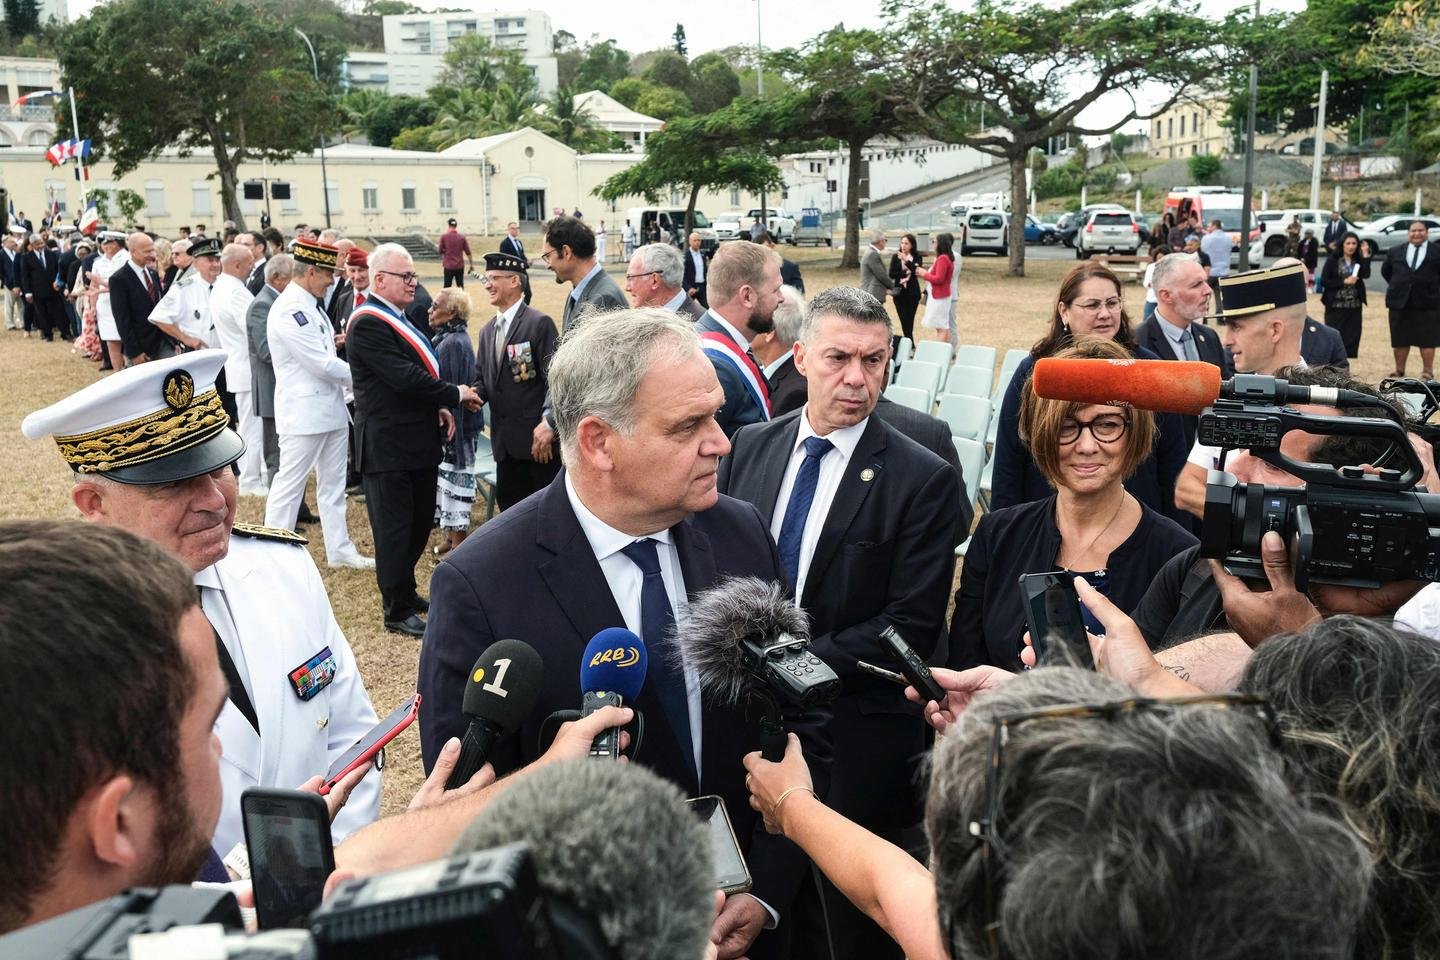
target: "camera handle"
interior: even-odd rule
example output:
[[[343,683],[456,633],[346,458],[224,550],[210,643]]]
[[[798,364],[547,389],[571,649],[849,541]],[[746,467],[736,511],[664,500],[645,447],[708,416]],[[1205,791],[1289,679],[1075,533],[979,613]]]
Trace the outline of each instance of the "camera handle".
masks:
[[[784,759],[784,755],[788,741],[788,737],[778,714],[767,711],[761,719],[760,724],[760,739],[762,759],[771,762],[780,762]]]

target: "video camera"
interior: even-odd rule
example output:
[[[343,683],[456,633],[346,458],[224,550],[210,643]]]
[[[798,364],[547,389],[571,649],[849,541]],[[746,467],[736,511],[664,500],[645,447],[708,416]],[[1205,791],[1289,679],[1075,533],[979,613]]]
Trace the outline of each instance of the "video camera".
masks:
[[[1198,436],[1202,444],[1224,448],[1239,448],[1303,480],[1306,487],[1282,487],[1241,483],[1232,475],[1212,469],[1208,474],[1201,537],[1201,556],[1219,559],[1228,571],[1243,578],[1266,579],[1259,552],[1262,534],[1275,529],[1287,542],[1296,588],[1303,591],[1310,582],[1369,588],[1397,580],[1440,581],[1440,495],[1415,488],[1425,471],[1408,439],[1406,419],[1386,400],[1366,393],[1330,387],[1295,386],[1280,378],[1244,374],[1235,376],[1221,396],[1199,415]],[[1372,439],[1384,452],[1370,459],[1377,472],[1367,472],[1357,464],[1340,466],[1295,460],[1279,452],[1282,438],[1293,429],[1312,434]],[[1376,416],[1336,416],[1302,412],[1287,405],[1296,403],[1375,409]]]
[[[510,844],[372,877],[347,881],[309,918],[306,930],[277,930],[246,935],[233,894],[223,890],[182,886],[131,889],[107,900],[0,938],[0,955],[11,960],[189,960],[199,956],[269,960],[362,958],[380,960],[424,957],[428,960],[615,960],[594,919],[561,898],[549,895],[540,887],[528,845]]]

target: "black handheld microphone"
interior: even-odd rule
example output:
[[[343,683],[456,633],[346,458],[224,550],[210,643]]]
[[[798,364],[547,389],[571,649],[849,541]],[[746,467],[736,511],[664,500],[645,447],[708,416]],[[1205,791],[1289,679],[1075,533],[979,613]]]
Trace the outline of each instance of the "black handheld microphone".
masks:
[[[482,767],[499,736],[519,728],[538,700],[543,673],[543,664],[539,654],[529,645],[519,640],[505,639],[492,643],[477,660],[469,676],[461,709],[470,721],[463,739],[459,760],[446,784],[447,791],[463,785]]]

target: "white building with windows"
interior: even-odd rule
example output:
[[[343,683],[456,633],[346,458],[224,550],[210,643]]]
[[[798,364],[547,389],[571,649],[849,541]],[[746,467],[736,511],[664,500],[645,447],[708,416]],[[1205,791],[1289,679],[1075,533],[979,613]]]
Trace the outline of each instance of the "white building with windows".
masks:
[[[577,113],[582,111],[588,113],[601,128],[621,136],[633,152],[644,152],[647,136],[663,128],[663,121],[635,111],[599,90],[595,90],[576,95],[573,107]]]
[[[60,72],[57,60],[37,58],[0,57],[0,82],[4,87],[5,101],[0,106],[0,150],[18,146],[36,146],[47,148],[58,139],[55,117],[55,101],[51,99],[16,107],[14,102],[23,95],[59,88]],[[70,133],[67,122],[66,137]]]

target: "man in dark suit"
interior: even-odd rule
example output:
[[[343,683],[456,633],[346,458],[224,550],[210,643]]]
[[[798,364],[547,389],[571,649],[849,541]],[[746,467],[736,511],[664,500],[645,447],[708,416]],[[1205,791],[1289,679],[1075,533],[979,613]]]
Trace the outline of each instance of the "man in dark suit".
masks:
[[[534,645],[546,663],[538,703],[518,731],[501,736],[488,757],[500,775],[536,758],[538,734],[547,715],[579,705],[581,656],[594,633],[624,625],[648,646],[649,676],[634,706],[647,720],[637,761],[678,785],[689,797],[709,792],[723,797],[755,881],[751,892],[728,898],[714,930],[722,957],[740,957],[776,911],[784,931],[790,903],[807,872],[797,849],[767,834],[748,802],[741,759],[759,746],[755,717],[701,698],[697,683],[675,667],[672,626],[685,611],[685,600],[727,576],[753,576],[777,582],[783,576],[768,533],[752,506],[716,494],[715,471],[729,444],[712,417],[721,404],[719,386],[688,321],[627,310],[576,329],[555,353],[549,372],[566,471],[543,491],[481,526],[438,565],[432,580],[432,614],[421,653],[418,688],[425,700],[420,739],[427,769],[448,739],[466,731],[461,697],[476,657],[494,640],[514,636]],[[818,724],[796,724],[812,767],[826,777],[829,751]],[[747,952],[752,957],[779,955],[763,949],[769,934]],[[617,378],[626,386],[614,400]]]
[[[1422,377],[1433,380],[1435,347],[1440,344],[1440,247],[1428,240],[1428,231],[1423,222],[1417,220],[1410,224],[1407,244],[1393,248],[1387,253],[1381,272],[1388,285],[1386,295],[1396,375],[1404,375],[1410,347],[1419,347],[1422,361]]]
[[[294,270],[294,258],[284,253],[274,255],[267,260],[264,285],[252,303],[247,316],[247,334],[250,355],[254,412],[261,420],[262,427],[264,466],[264,486],[269,487],[280,466],[278,438],[276,427],[274,398],[276,383],[272,359],[267,336],[267,320],[270,309],[278,296],[291,281]]]
[[[355,433],[357,453],[375,545],[376,574],[382,600],[384,627],[392,632],[423,637],[425,623],[420,614],[429,606],[416,592],[414,569],[432,530],[443,431],[455,429],[449,408],[461,404],[478,410],[480,400],[473,387],[440,381],[438,361],[429,342],[401,315],[412,299],[416,282],[412,258],[399,244],[382,244],[370,255],[371,285],[365,302],[350,318],[347,336],[356,407]]]
[[[496,461],[496,502],[505,511],[549,484],[559,471],[558,449],[551,449],[546,462],[537,462],[532,456],[533,430],[542,415],[548,385],[547,372],[558,338],[553,319],[524,303],[521,280],[525,273],[524,262],[509,254],[486,254],[484,283],[490,302],[498,313],[481,329],[476,357],[474,384],[482,402],[488,404],[492,450]]]
[[[802,295],[805,291],[804,281],[800,269],[796,263],[784,257],[777,243],[773,234],[767,231],[762,238],[763,244],[781,257],[781,273],[782,283],[786,286],[792,287]]]
[[[774,421],[745,427],[734,437],[734,449],[720,467],[719,490],[753,504],[778,544],[780,560],[812,625],[814,653],[834,668],[844,684],[830,728],[836,753],[827,805],[893,843],[921,820],[921,799],[915,787],[928,737],[920,709],[897,695],[897,689],[859,669],[856,661],[893,665],[878,635],[892,625],[923,659],[931,657],[942,633],[954,567],[954,531],[959,522],[960,489],[956,473],[941,459],[871,415],[887,377],[891,330],[889,316],[877,298],[856,288],[833,287],[815,297],[796,354],[796,365],[807,380],[808,400],[803,410]],[[901,958],[897,944],[832,889],[825,903],[836,958]]]
[[[806,313],[805,303],[796,290],[782,288],[783,301],[772,314],[773,329],[757,335],[751,342],[751,350],[765,377],[769,388],[772,416],[779,417],[803,406],[807,396],[806,380],[796,367],[794,361],[794,343],[799,338]]]
[[[1220,368],[1222,379],[1233,376],[1233,367],[1218,334],[1200,321],[1208,315],[1211,292],[1205,270],[1195,259],[1185,254],[1170,254],[1158,260],[1152,279],[1158,302],[1154,315],[1135,329],[1136,344],[1151,351],[1160,358],[1208,362]],[[1198,417],[1186,415],[1183,419],[1187,447],[1193,444],[1198,425]]]
[[[264,276],[264,267],[269,255],[268,246],[261,232],[247,232],[239,235],[239,242],[243,243],[251,250],[254,260],[250,273],[245,282],[248,290],[254,295],[258,295],[265,283]]]
[[[684,271],[681,253],[670,244],[656,243],[643,245],[635,250],[630,259],[627,270],[625,289],[635,307],[658,307],[698,321],[707,311],[686,293],[682,286]]]
[[[351,315],[357,307],[363,305],[370,280],[369,275],[368,254],[358,247],[352,247],[347,251],[344,266],[346,281],[345,285],[336,291],[328,314],[337,333],[343,335]],[[343,343],[338,349],[338,355],[344,358],[345,354]]]
[[[1311,366],[1333,366],[1344,372],[1349,373],[1349,362],[1343,339],[1339,330],[1306,317],[1301,344],[1301,354],[1306,363]]]
[[[708,286],[711,308],[695,325],[715,369],[726,399],[716,418],[728,437],[745,425],[768,420],[772,416],[768,386],[749,346],[756,336],[773,330],[775,310],[784,302],[779,275],[779,257],[761,245],[740,242],[724,244],[711,260]]]
[[[522,275],[523,299],[527,305],[531,303],[532,294],[528,272],[531,266],[530,260],[526,255],[524,245],[519,235],[518,224],[513,221],[507,224],[507,235],[500,240],[499,252],[514,257],[523,263],[526,273]]]
[[[71,340],[60,287],[64,285],[57,280],[58,267],[58,252],[47,247],[44,238],[35,234],[31,239],[30,250],[20,258],[21,286],[27,306],[32,309],[33,325],[39,328],[43,340],[52,341],[57,330],[63,340]]]
[[[710,257],[702,250],[702,239],[697,232],[691,232],[688,238],[688,244],[683,253],[684,266],[682,288],[688,296],[703,306],[708,307],[707,286],[708,269]]]
[[[3,253],[0,253],[0,281],[4,287],[5,329],[22,329],[23,293],[20,289],[19,262],[20,255],[19,244],[14,235],[7,233],[3,239]]]
[[[158,326],[149,322],[149,317],[160,299],[160,277],[153,267],[155,257],[153,241],[146,234],[137,232],[126,238],[129,260],[109,277],[109,293],[110,307],[120,336],[122,352],[131,364],[173,355],[173,345]]]

